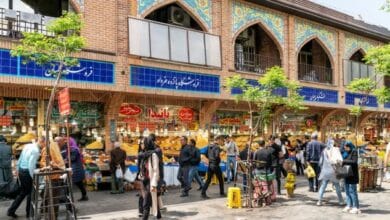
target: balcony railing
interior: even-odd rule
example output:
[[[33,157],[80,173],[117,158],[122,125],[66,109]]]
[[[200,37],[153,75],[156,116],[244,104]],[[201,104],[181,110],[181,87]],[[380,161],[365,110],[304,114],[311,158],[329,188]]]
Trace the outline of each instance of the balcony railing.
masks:
[[[333,84],[333,80],[332,75],[333,75],[333,71],[332,69],[327,67],[314,65],[303,63],[298,63],[298,79],[303,81],[307,81],[320,83]]]
[[[202,32],[163,23],[143,19],[129,18],[129,54],[145,57],[149,57],[159,59],[185,63],[203,65],[217,67],[221,67],[221,58],[220,37]]]
[[[41,15],[18,11],[8,9],[0,8],[0,36],[15,38],[22,38],[22,32],[39,32],[51,36],[52,34],[47,31],[46,27],[48,23],[54,19],[54,17],[44,16]]]
[[[279,66],[281,65],[281,61],[280,59],[264,56],[258,54],[252,53],[248,53],[236,50],[235,53],[235,66],[236,70],[240,71],[253,72],[261,74],[265,73],[266,70],[274,66]]]
[[[343,61],[344,69],[344,84],[345,86],[349,84],[352,80],[360,78],[370,78],[374,80],[376,80],[376,76],[375,74],[374,67],[363,63],[350,60],[345,60]]]

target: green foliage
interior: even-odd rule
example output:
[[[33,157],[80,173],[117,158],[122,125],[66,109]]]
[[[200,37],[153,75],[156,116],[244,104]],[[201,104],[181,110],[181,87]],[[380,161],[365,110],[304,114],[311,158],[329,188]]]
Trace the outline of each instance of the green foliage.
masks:
[[[362,107],[360,106],[354,106],[350,108],[350,114],[355,116],[358,117],[362,114]]]
[[[84,38],[79,35],[82,24],[79,14],[69,13],[64,12],[63,16],[50,22],[47,28],[54,36],[48,36],[41,33],[33,32],[24,32],[22,37],[25,37],[21,40],[21,44],[11,51],[12,56],[21,56],[24,58],[24,62],[32,61],[37,63],[40,65],[49,64],[53,66],[57,64],[68,67],[74,66],[78,64],[78,60],[70,57],[75,53],[81,51],[85,44]],[[54,75],[58,74],[58,70],[54,69],[50,72]]]
[[[378,102],[382,104],[390,102],[390,88],[383,87],[375,90],[374,90],[373,94],[377,97]]]
[[[386,1],[382,7],[380,8],[385,11],[390,12],[390,0],[386,0]]]
[[[354,79],[347,87],[347,89],[353,92],[366,94],[367,95],[373,92],[376,86],[376,82],[375,82],[369,78],[356,78],[358,79]]]
[[[368,51],[364,59],[369,64],[374,66],[376,72],[382,75],[386,75],[390,76],[390,44],[388,44],[381,46],[372,48]]]

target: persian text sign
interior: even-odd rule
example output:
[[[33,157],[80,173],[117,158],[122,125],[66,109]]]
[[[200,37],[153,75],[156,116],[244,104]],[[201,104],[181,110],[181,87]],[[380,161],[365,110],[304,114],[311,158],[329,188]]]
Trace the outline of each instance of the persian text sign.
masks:
[[[302,96],[303,96],[305,101],[314,102],[332,103],[337,104],[338,102],[338,91],[322,89],[307,87],[303,87],[299,90],[299,94]]]
[[[12,121],[12,117],[10,116],[0,116],[0,126],[10,126]]]
[[[178,112],[178,116],[180,120],[180,121],[185,122],[192,122],[194,119],[194,112],[191,108],[185,107],[181,108]]]
[[[119,113],[122,115],[130,116],[134,116],[138,115],[142,113],[142,109],[138,106],[133,104],[123,103],[120,108]]]
[[[70,108],[70,103],[69,88],[63,88],[58,94],[58,101],[59,111],[60,115],[65,116],[70,114],[71,106]]]

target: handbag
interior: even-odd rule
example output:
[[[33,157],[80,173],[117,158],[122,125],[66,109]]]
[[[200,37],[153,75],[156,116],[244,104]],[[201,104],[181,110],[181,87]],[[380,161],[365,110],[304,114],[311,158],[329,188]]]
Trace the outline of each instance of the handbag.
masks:
[[[307,178],[314,178],[316,175],[315,171],[312,167],[311,165],[308,165],[306,169],[305,168],[305,172],[307,176]]]
[[[115,173],[115,177],[119,179],[122,179],[123,177],[123,172],[120,166],[119,165],[116,169]]]
[[[342,166],[335,166],[335,168],[336,178],[340,179],[343,178],[347,178],[353,176],[353,173],[351,165],[346,165]]]

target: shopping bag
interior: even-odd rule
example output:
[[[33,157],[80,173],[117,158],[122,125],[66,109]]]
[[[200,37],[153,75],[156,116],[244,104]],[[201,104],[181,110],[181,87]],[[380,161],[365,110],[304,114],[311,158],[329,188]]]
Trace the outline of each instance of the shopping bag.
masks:
[[[316,174],[313,168],[311,167],[313,166],[308,165],[306,169],[305,168],[305,172],[307,176],[307,178],[313,178],[317,175]]]
[[[19,193],[21,189],[19,178],[12,178],[9,182],[0,186],[0,197],[3,197],[11,199],[15,199],[16,197]]]
[[[120,166],[118,167],[117,168],[115,172],[115,174],[116,178],[121,179],[123,178],[123,172]]]
[[[126,180],[128,182],[134,182],[136,178],[137,174],[136,173],[132,173],[129,169],[126,169],[126,170],[123,177],[125,181]]]
[[[345,178],[353,176],[353,174],[352,167],[349,165],[346,165],[338,167],[335,169],[336,174],[336,178],[341,179],[341,178]]]

